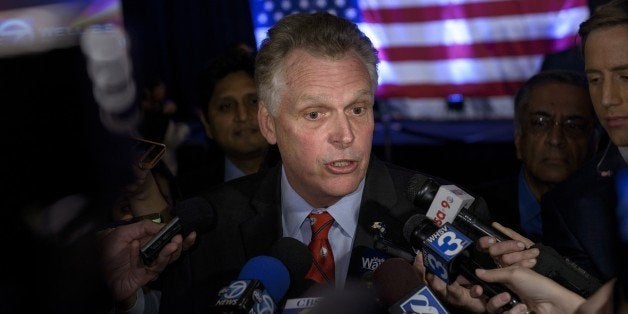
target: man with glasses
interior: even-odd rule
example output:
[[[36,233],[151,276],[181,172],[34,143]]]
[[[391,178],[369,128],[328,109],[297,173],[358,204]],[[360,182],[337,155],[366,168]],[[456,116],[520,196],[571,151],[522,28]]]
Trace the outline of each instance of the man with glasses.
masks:
[[[514,101],[515,144],[517,157],[522,163],[518,176],[479,186],[476,191],[480,195],[485,197],[495,220],[516,230],[536,242],[542,239],[542,222],[539,202],[542,196],[557,184],[563,181],[582,165],[591,156],[597,142],[594,138],[594,127],[595,115],[588,91],[585,77],[577,72],[559,70],[540,72],[529,79],[519,90]]]

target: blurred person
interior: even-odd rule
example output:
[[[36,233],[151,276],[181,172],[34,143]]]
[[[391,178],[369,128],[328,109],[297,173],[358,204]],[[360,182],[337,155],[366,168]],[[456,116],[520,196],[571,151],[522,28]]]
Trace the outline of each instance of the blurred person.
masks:
[[[215,60],[199,74],[199,89],[201,108],[199,116],[206,135],[209,140],[208,150],[201,152],[186,152],[203,155],[185,158],[180,152],[179,168],[180,172],[177,176],[177,185],[182,196],[186,197],[223,182],[257,172],[266,158],[269,146],[260,132],[257,120],[258,94],[254,79],[254,58],[251,54],[234,49]],[[190,163],[194,158],[199,161]]]
[[[544,196],[541,200],[544,244],[551,246],[594,276],[606,281],[616,276],[620,268],[625,266],[618,263],[619,259],[617,221],[615,213],[617,206],[616,174],[627,168],[628,152],[628,81],[626,77],[628,70],[628,0],[614,0],[597,8],[591,17],[580,25],[579,33],[582,39],[585,68],[592,102],[600,123],[607,133],[610,139],[608,147],[579,170],[568,180],[558,185]]]
[[[516,230],[536,242],[542,240],[542,224],[540,202],[541,197],[558,183],[563,181],[586,162],[593,155],[597,142],[594,132],[595,115],[588,91],[586,79],[582,74],[564,70],[553,70],[538,73],[526,81],[520,89],[514,99],[515,144],[517,158],[522,162],[518,175],[479,185],[474,191],[485,198],[493,219]]]
[[[91,82],[86,72],[85,60],[79,46],[37,54],[0,59],[0,88],[4,103],[0,110],[1,140],[4,150],[0,182],[2,194],[0,208],[6,209],[0,222],[0,232],[5,240],[5,253],[0,265],[0,313],[99,313],[107,310],[112,299],[99,268],[96,232],[107,224],[111,208],[118,195],[118,188],[128,183],[131,177],[126,168],[130,161],[127,148],[119,136],[105,129],[99,118],[99,109],[93,98]]]
[[[171,121],[172,116],[176,113],[177,109],[176,103],[168,97],[166,84],[161,78],[153,77],[147,83],[143,89],[141,102],[142,120],[139,127],[139,131],[143,138],[154,141],[163,143],[165,138],[166,132]]]
[[[176,175],[178,171],[175,153],[179,146],[189,134],[190,130],[189,126],[182,122],[177,122],[174,118],[178,110],[178,105],[168,96],[168,87],[161,77],[151,77],[142,91],[141,107],[141,121],[138,127],[138,131],[142,138],[153,141],[165,144],[167,148],[166,152],[162,158],[162,162],[166,164],[168,168],[166,172],[171,172],[169,176]]]
[[[236,277],[241,267],[250,258],[264,253],[281,236],[294,238],[310,245],[317,267],[311,267],[307,277],[319,285],[342,288],[348,280],[347,275],[352,248],[360,245],[373,247],[373,223],[377,221],[387,226],[389,240],[404,248],[407,244],[400,233],[407,218],[417,210],[405,196],[407,185],[415,172],[382,162],[370,154],[374,125],[373,103],[377,82],[377,53],[369,39],[352,23],[326,13],[288,15],[273,26],[256,59],[256,81],[260,99],[257,117],[260,131],[269,144],[277,144],[283,163],[260,172],[227,182],[201,194],[216,211],[217,223],[213,230],[198,237],[197,246],[184,254],[180,260],[162,273],[163,287],[159,312],[207,312],[207,307],[217,296],[217,291]],[[312,236],[319,235],[311,229],[320,218],[329,226],[327,241],[320,248],[311,243]],[[483,199],[477,199],[474,210],[481,219],[487,220],[488,216]],[[139,301],[134,307],[142,307]]]

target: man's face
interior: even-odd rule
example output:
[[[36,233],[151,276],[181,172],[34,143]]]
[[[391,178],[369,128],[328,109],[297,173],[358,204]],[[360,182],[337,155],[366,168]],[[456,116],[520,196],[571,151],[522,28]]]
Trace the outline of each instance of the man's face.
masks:
[[[333,59],[313,56],[302,50],[295,50],[288,54],[284,62],[284,84],[280,92],[280,100],[277,116],[272,116],[264,106],[260,106],[259,119],[263,134],[271,144],[277,143],[288,180],[293,188],[311,205],[318,207],[330,206],[344,196],[356,190],[361,180],[365,177],[369,161],[374,123],[373,110],[374,92],[367,69],[356,53],[349,53],[341,59]]]
[[[217,142],[227,156],[233,159],[244,159],[258,156],[265,151],[268,144],[259,131],[257,120],[257,106],[258,102],[256,86],[252,77],[244,71],[240,71],[229,74],[216,84],[208,106],[208,114],[203,120],[207,136]]]
[[[585,69],[589,83],[589,89],[594,107],[601,124],[607,132],[612,142],[619,146],[628,146],[628,25],[620,25],[596,30],[590,33],[586,41],[584,50],[585,58]]]
[[[562,181],[579,168],[588,156],[592,131],[593,112],[590,100],[584,88],[566,84],[553,82],[536,86],[531,92],[522,112],[521,131],[515,138],[517,156],[525,166],[527,179],[547,184],[554,184]]]

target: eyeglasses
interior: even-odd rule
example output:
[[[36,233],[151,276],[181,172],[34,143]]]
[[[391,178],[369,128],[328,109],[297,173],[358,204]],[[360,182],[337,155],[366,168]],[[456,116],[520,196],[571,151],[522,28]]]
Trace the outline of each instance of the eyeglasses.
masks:
[[[528,120],[529,131],[537,134],[548,133],[553,130],[555,126],[560,126],[566,136],[573,137],[579,137],[588,135],[592,127],[592,123],[591,120],[581,117],[566,118],[566,120],[558,121],[551,117],[543,115],[535,115]]]

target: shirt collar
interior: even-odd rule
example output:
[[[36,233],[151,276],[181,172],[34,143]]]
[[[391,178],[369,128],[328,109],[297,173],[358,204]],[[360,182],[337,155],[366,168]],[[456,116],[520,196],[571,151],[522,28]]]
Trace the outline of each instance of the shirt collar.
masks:
[[[224,166],[225,171],[224,176],[224,182],[234,179],[244,176],[245,176],[245,173],[236,166],[233,162],[228,159],[230,158],[225,157]]]
[[[315,208],[304,200],[292,187],[288,181],[286,176],[284,167],[282,165],[281,184],[281,199],[283,220],[285,224],[284,228],[288,233],[283,236],[291,236],[296,234],[304,221],[310,213]],[[363,179],[355,191],[345,196],[332,205],[325,209],[333,218],[343,232],[352,238],[355,228],[356,230],[360,205],[364,188],[365,180]]]
[[[628,162],[628,146],[623,146],[625,147],[618,147],[619,152],[621,155],[623,159],[627,164]]]

